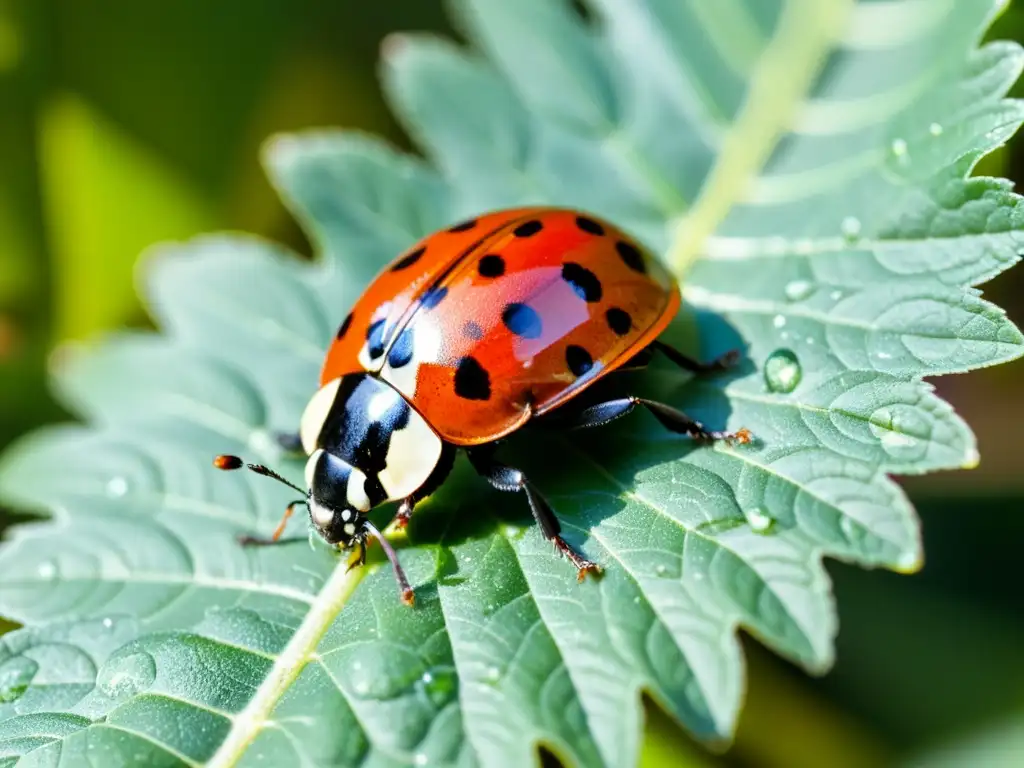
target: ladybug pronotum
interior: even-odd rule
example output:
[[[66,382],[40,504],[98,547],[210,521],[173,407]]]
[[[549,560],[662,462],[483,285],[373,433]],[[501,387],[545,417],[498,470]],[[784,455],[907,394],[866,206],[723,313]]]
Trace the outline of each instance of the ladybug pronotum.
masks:
[[[413,593],[391,546],[366,517],[372,508],[397,500],[397,522],[405,527],[417,502],[436,490],[451,470],[457,448],[465,451],[474,469],[498,490],[524,493],[539,528],[574,565],[579,578],[601,569],[561,539],[559,520],[539,492],[520,471],[495,459],[497,442],[524,425],[557,409],[562,424],[577,428],[601,426],[643,405],[669,430],[699,439],[749,441],[748,431],[714,432],[668,405],[628,395],[581,407],[575,396],[626,363],[643,364],[657,351],[689,372],[721,372],[736,360],[735,352],[702,365],[656,339],[681,306],[678,285],[661,263],[610,223],[574,210],[536,207],[497,211],[434,233],[408,249],[381,272],[341,323],[321,369],[320,388],[308,403],[292,443],[307,455],[305,491],[260,464],[248,468],[289,485],[305,495],[290,506],[270,539],[244,538],[246,544],[277,544],[294,507],[305,503],[315,529],[329,544],[358,551],[358,563],[364,562],[367,537],[378,539],[394,568],[404,603],[413,604]],[[220,456],[214,462],[219,469],[235,469],[243,465],[236,456]]]

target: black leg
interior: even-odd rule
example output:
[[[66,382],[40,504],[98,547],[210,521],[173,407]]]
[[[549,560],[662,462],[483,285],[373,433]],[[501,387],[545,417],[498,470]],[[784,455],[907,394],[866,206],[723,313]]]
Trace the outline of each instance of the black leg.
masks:
[[[732,350],[707,363],[697,361],[683,354],[674,348],[662,342],[655,340],[648,348],[662,353],[677,366],[689,372],[700,375],[705,375],[723,372],[735,366],[740,360],[740,350]]]
[[[689,435],[695,439],[708,441],[721,440],[734,441],[742,444],[749,443],[751,439],[749,431],[744,428],[733,432],[707,430],[704,426],[681,411],[659,402],[630,396],[603,402],[587,408],[570,417],[566,423],[568,428],[585,428],[601,426],[629,413],[638,405],[645,407],[663,426],[673,432]]]
[[[577,569],[577,577],[581,582],[587,573],[600,574],[602,567],[578,554],[560,535],[561,527],[557,517],[546,501],[519,470],[499,463],[493,459],[492,453],[487,449],[467,450],[468,458],[476,470],[483,477],[496,489],[509,492],[525,492],[534,518],[546,538],[552,541],[558,551],[566,555]]]
[[[298,432],[277,432],[274,436],[277,443],[285,452],[298,455],[301,455],[305,453],[300,436]]]

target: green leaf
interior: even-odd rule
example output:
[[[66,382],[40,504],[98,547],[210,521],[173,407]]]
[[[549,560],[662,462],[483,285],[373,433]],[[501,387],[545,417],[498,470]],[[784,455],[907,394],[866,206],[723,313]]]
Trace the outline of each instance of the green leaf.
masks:
[[[639,758],[643,691],[702,740],[729,738],[743,690],[739,626],[811,672],[829,668],[838,623],[822,556],[907,572],[920,566],[917,517],[890,475],[973,465],[978,459],[971,431],[922,379],[1019,357],[1022,335],[974,287],[1016,262],[1024,225],[1019,200],[1004,181],[966,178],[977,159],[1010,137],[1023,119],[1020,106],[1003,98],[1022,67],[1019,48],[1004,44],[975,47],[997,4],[925,0],[896,2],[592,0],[592,24],[557,0],[464,0],[458,14],[483,55],[428,37],[393,37],[386,48],[384,80],[394,105],[430,155],[432,164],[398,154],[373,139],[329,132],[278,137],[265,152],[273,181],[317,244],[321,260],[309,266],[254,238],[219,236],[159,247],[145,262],[143,285],[164,335],[130,334],[61,354],[54,377],[62,397],[91,423],[41,431],[8,454],[0,471],[0,491],[25,505],[54,511],[53,520],[16,528],[0,552],[0,609],[42,643],[67,631],[52,621],[134,619],[132,637],[112,652],[118,679],[142,680],[110,709],[61,700],[82,719],[63,731],[36,720],[64,712],[25,682],[26,717],[0,720],[0,747],[28,756],[57,743],[72,763],[89,750],[146,764],[533,765],[539,743],[570,765],[631,765]],[[414,611],[400,605],[390,570],[377,559],[352,571],[319,540],[271,549],[241,549],[236,535],[271,531],[289,494],[252,476],[214,474],[209,457],[231,451],[271,464],[301,483],[301,463],[282,457],[271,435],[295,426],[337,322],[380,265],[415,239],[464,215],[525,201],[574,205],[605,215],[642,238],[681,273],[688,308],[668,334],[704,358],[740,345],[746,360],[732,375],[694,382],[663,366],[623,380],[633,391],[675,404],[715,428],[749,427],[759,438],[750,446],[693,447],[642,413],[583,436],[516,437],[506,453],[549,496],[570,540],[607,567],[603,579],[579,584],[527,519],[523,499],[491,493],[461,460],[452,478],[414,517],[400,554],[418,593]],[[55,664],[49,685],[82,680]]]

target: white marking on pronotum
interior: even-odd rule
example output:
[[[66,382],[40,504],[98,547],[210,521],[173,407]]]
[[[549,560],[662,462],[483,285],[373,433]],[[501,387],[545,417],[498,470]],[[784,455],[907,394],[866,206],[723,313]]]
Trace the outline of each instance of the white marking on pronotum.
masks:
[[[307,488],[312,488],[316,465],[323,451],[322,449],[317,449],[311,453],[306,463],[304,471],[304,475]]]
[[[373,395],[367,409],[367,414],[372,421],[380,421],[385,414],[399,402],[399,394],[389,387],[382,387],[377,393]]]
[[[366,478],[365,474],[353,467],[347,481],[346,492],[346,497],[350,506],[364,512],[370,511],[371,503],[365,491],[365,484]]]
[[[341,381],[340,377],[332,380],[326,384],[315,393],[307,405],[300,420],[300,436],[303,447],[307,454],[312,454],[316,449],[316,442],[330,411],[338,392]]]

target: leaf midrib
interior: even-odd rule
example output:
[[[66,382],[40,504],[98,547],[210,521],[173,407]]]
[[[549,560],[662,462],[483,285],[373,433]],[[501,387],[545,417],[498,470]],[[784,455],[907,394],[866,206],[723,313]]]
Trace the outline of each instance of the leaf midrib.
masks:
[[[712,234],[763,167],[805,100],[853,4],[853,0],[788,0],[775,33],[754,68],[746,101],[731,129],[725,136],[715,162],[693,206],[678,224],[666,261],[678,276],[684,275],[700,253],[704,243]]]

